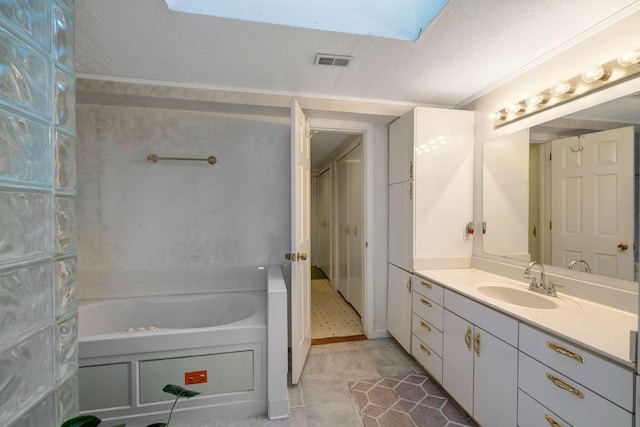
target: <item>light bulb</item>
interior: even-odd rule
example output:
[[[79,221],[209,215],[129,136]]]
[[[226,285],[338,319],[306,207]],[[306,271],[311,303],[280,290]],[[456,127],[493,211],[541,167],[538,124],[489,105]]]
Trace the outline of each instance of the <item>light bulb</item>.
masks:
[[[523,107],[521,103],[519,102],[511,104],[510,104],[506,107],[506,111],[511,114],[515,114],[521,112],[523,109]]]
[[[533,107],[537,106],[541,104],[545,104],[548,100],[548,97],[545,96],[541,94],[536,94],[527,98],[526,101],[527,106],[532,107]]]
[[[566,81],[562,81],[555,84],[550,90],[551,94],[556,97],[561,96],[568,93],[572,93],[575,89],[573,85]]]
[[[640,48],[633,48],[617,58],[618,64],[625,67],[627,66],[634,65],[640,63]]]
[[[583,72],[581,76],[582,80],[586,83],[593,83],[599,80],[605,80],[609,77],[610,73],[605,72],[604,68],[600,65],[594,65],[589,68],[584,72]]]
[[[504,111],[495,111],[489,115],[490,120],[494,121],[498,121],[504,119],[505,115],[503,112]]]

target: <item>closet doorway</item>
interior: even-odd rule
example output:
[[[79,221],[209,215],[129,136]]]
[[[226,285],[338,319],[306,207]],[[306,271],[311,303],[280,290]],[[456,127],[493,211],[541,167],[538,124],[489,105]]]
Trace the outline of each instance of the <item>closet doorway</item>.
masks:
[[[321,131],[313,131],[311,139],[311,165],[312,169],[311,186],[311,246],[312,275],[311,294],[311,315],[312,345],[361,339],[365,339],[362,315],[364,314],[364,206],[362,161],[363,157],[363,138],[361,134]]]

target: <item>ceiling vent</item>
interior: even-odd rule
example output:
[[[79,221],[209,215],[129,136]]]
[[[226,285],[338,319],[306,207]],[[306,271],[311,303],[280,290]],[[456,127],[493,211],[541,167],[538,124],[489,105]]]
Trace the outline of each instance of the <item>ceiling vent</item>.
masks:
[[[349,63],[352,57],[350,56],[339,55],[323,54],[316,54],[314,65],[324,65],[344,67],[348,66]]]

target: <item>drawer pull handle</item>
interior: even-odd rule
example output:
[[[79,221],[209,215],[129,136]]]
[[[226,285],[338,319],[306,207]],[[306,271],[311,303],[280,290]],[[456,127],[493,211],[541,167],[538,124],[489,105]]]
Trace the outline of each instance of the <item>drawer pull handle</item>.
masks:
[[[465,342],[469,351],[471,351],[471,338],[472,330],[471,326],[468,326],[467,329],[465,336]]]
[[[431,331],[431,327],[426,323],[424,321],[420,321],[420,323],[422,327],[423,328],[429,331]]]
[[[545,414],[545,420],[553,427],[563,427],[558,423],[552,418],[549,415]]]
[[[422,298],[421,297],[421,302],[424,306],[425,305],[429,307],[432,307],[432,304],[428,301]]]
[[[474,345],[474,349],[478,358],[480,355],[480,333],[478,330],[476,333]]]
[[[571,351],[564,348],[556,344],[549,341],[547,341],[547,346],[553,350],[563,355],[573,359],[581,363],[584,363],[584,357]]]
[[[420,347],[423,352],[430,356],[431,354],[431,353],[428,349],[427,347],[422,344],[420,344]]]
[[[431,284],[427,282],[421,281],[421,285],[429,289],[432,289],[432,285]]]
[[[556,386],[573,394],[582,399],[584,399],[584,393],[580,391],[568,384],[556,377],[549,373],[546,373],[547,378]]]
[[[413,292],[412,291],[412,280],[411,275],[408,279],[407,284],[407,286],[406,284],[409,293]]]

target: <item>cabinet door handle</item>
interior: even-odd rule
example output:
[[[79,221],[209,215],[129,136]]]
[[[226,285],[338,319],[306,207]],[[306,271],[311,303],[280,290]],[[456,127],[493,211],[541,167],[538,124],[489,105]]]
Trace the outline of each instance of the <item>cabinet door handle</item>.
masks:
[[[474,347],[475,352],[478,357],[480,356],[480,333],[481,332],[477,331],[475,336]]]
[[[472,330],[471,326],[468,326],[467,329],[465,336],[465,342],[469,351],[471,351],[471,338]]]
[[[421,285],[429,289],[432,289],[432,285],[431,284],[427,282],[421,281]]]
[[[546,375],[549,380],[556,386],[573,394],[582,399],[584,399],[584,393],[570,385],[566,383],[558,378],[547,372]]]
[[[580,355],[562,347],[556,344],[549,341],[546,342],[547,346],[553,350],[561,354],[577,361],[581,363],[584,363],[584,357]]]
[[[421,327],[427,330],[427,331],[431,331],[431,327],[426,323],[424,321],[420,321]]]
[[[410,182],[407,188],[408,195],[410,200],[414,199],[413,198],[413,183]]]
[[[408,167],[409,178],[413,178],[413,161],[410,161]]]
[[[428,349],[427,347],[422,344],[420,344],[420,347],[422,351],[426,353],[426,354],[430,356],[431,354],[431,353]]]
[[[407,288],[409,293],[413,292],[412,291],[412,280],[411,275],[408,279],[407,284]]]
[[[420,300],[422,304],[427,306],[428,307],[432,307],[432,304],[428,301],[422,298],[420,299],[422,300]]]
[[[545,414],[545,420],[553,427],[563,427],[558,423],[552,418],[547,414]]]

